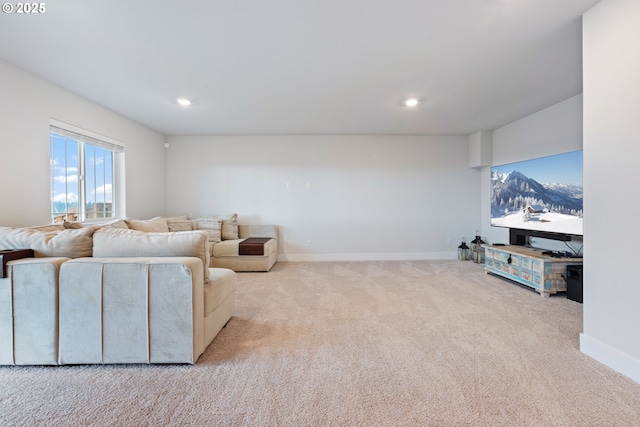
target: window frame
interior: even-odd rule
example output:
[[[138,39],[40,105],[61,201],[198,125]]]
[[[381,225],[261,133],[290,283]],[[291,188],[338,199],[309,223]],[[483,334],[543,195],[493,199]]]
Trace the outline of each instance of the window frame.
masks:
[[[98,223],[112,220],[125,218],[124,169],[124,147],[120,141],[66,123],[51,119],[49,129],[49,139],[50,179],[49,183],[50,193],[49,208],[51,221],[54,222],[53,195],[54,160],[53,149],[53,134],[77,141],[78,145],[78,216],[77,221],[89,223],[94,222]],[[112,155],[112,185],[111,192],[112,216],[100,218],[87,218],[87,182],[86,148],[87,144],[110,151]]]

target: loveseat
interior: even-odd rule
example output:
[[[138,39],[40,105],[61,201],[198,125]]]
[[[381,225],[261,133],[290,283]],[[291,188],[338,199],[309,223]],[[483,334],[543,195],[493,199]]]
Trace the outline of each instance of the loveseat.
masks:
[[[0,365],[46,365],[136,363],[194,363],[231,317],[235,307],[236,272],[225,268],[210,268],[210,234],[202,229],[173,232],[146,232],[125,228],[120,221],[101,226],[47,226],[23,229],[0,228],[0,258],[4,250],[31,249],[34,256],[6,262],[5,277],[0,277]]]

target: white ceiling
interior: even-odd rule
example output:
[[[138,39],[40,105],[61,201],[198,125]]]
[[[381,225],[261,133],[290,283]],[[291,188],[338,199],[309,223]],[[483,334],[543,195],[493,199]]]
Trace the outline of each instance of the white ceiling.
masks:
[[[45,13],[38,15],[0,14],[0,58],[167,135],[284,134],[468,134],[501,126],[582,92],[581,51],[581,16],[596,0],[155,0],[47,0]],[[400,101],[411,95],[424,99],[415,110],[400,106]],[[194,100],[190,108],[179,107],[174,100],[181,95]]]

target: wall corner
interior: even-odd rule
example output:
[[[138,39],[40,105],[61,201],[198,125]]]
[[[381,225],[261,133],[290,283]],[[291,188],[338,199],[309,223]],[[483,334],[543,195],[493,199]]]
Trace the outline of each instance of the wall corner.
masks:
[[[493,143],[493,131],[479,131],[469,135],[469,168],[480,168],[490,166],[492,165]]]

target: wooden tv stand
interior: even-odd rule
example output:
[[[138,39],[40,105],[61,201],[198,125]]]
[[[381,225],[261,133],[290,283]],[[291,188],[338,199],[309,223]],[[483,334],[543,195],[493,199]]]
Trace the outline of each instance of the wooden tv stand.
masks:
[[[548,297],[552,294],[567,290],[566,279],[566,269],[568,265],[582,265],[582,258],[559,258],[541,254],[544,250],[511,245],[513,246],[485,246],[485,272],[501,276],[532,288],[544,297]]]

